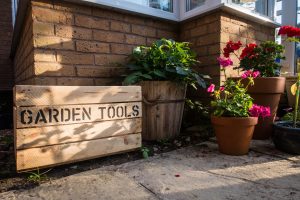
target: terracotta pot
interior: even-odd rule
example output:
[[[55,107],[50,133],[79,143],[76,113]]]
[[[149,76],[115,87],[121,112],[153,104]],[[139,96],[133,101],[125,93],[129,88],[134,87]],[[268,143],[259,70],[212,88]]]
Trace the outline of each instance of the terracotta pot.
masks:
[[[256,127],[253,135],[253,139],[256,139],[261,140],[270,138],[270,137],[272,133],[272,126],[275,119],[277,110],[281,95],[282,94],[284,93],[285,85],[285,77],[259,77],[254,79],[254,86],[252,86],[248,88],[248,92],[254,100],[254,103],[263,106],[269,106],[271,111],[271,117],[268,117],[264,119],[259,117],[259,121]]]
[[[258,121],[258,117],[218,117],[212,116],[211,121],[213,125],[217,139],[217,142],[219,146],[219,152],[230,155],[244,155],[248,153],[250,144],[255,126]]]
[[[139,84],[142,86],[143,102],[142,132],[142,136],[143,140],[155,140],[170,139],[175,137],[179,135],[180,131],[183,113],[185,101],[186,91],[187,86],[179,83],[168,81],[143,81]]]

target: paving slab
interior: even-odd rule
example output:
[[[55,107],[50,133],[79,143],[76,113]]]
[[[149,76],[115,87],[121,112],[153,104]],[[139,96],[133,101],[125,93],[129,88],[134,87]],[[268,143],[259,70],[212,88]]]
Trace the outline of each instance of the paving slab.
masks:
[[[141,199],[187,200],[210,199],[279,199],[300,200],[300,156],[293,156],[280,152],[275,149],[270,141],[253,141],[249,154],[244,156],[229,156],[220,154],[214,141],[209,141],[197,145],[158,155],[144,160],[140,160],[119,165],[100,168],[76,174],[49,182],[32,189],[26,190],[11,191],[0,194],[0,199],[70,199],[74,200],[79,199],[87,199],[91,200],[96,199],[136,200]]]

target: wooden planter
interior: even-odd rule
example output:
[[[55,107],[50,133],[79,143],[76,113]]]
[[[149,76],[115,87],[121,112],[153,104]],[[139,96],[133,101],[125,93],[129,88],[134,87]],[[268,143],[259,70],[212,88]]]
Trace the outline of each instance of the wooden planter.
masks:
[[[143,102],[142,133],[142,138],[145,140],[155,140],[168,139],[173,138],[179,135],[180,131],[185,100],[186,92],[186,86],[178,83],[167,81],[145,81],[141,82],[142,88]]]

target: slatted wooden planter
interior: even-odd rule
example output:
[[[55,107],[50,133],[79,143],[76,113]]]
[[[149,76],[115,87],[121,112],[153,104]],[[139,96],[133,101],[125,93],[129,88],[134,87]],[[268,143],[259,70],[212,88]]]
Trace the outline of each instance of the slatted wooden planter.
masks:
[[[144,140],[155,140],[168,139],[173,138],[179,135],[180,131],[185,100],[186,92],[186,86],[181,84],[169,81],[143,81],[141,84],[142,88],[143,100],[143,129],[142,136]]]

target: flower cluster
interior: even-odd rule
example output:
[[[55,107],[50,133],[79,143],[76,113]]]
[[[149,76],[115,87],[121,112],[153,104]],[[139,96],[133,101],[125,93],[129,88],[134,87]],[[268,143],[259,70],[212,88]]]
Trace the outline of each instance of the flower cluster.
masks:
[[[217,58],[217,59],[219,63],[222,67],[229,67],[227,66],[233,65],[233,61],[229,58],[224,58],[221,57]]]
[[[269,117],[271,116],[270,107],[258,106],[260,105],[253,104],[253,105],[249,110],[250,115],[253,117],[261,117],[266,118],[264,117]]]
[[[247,45],[246,46],[243,50],[240,56],[240,59],[242,59],[246,57],[247,56],[251,59],[256,57],[257,55],[257,53],[253,50],[258,47],[257,46],[255,43],[251,43]]]
[[[224,46],[223,53],[224,57],[229,58],[230,54],[231,53],[232,53],[237,50],[242,46],[242,43],[239,41],[235,43],[231,41],[227,42],[227,43],[225,47]]]
[[[244,72],[241,76],[242,80],[243,79],[250,77],[256,78],[260,76],[260,72],[258,71],[254,71],[248,70]]]
[[[295,37],[295,36],[299,37],[300,35],[300,28],[295,27],[291,26],[282,26],[279,30],[278,35],[287,35],[287,37]]]

